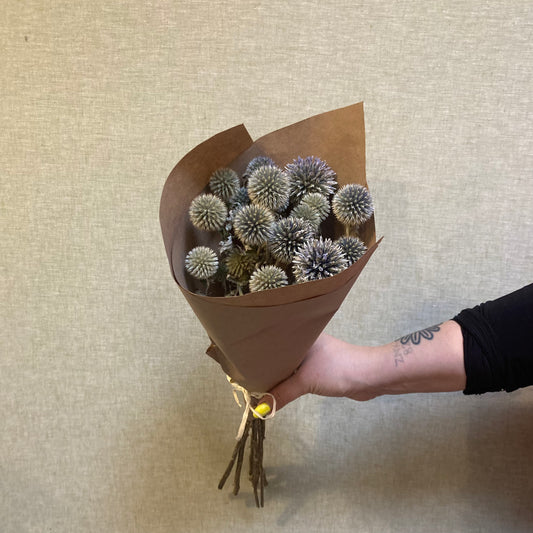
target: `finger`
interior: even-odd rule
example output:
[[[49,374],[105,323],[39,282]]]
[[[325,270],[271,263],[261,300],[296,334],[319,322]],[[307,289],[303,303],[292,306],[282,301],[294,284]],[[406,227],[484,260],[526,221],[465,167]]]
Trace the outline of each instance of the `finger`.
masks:
[[[281,409],[289,403],[293,401],[307,392],[298,377],[297,372],[279,384],[269,391],[276,399],[276,408],[277,410]]]

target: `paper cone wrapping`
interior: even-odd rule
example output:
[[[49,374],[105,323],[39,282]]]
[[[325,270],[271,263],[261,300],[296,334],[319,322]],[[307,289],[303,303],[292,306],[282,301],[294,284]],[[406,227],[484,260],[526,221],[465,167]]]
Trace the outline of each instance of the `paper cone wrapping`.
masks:
[[[221,132],[193,149],[173,169],[165,184],[160,205],[160,219],[165,246],[173,277],[212,341],[207,353],[219,363],[227,375],[251,392],[265,392],[289,376],[298,368],[308,350],[338,309],[377,246],[373,217],[358,229],[358,234],[368,247],[366,254],[349,268],[330,278],[239,296],[205,296],[195,292],[202,286],[185,272],[184,257],[194,246],[205,245],[218,249],[219,235],[194,229],[187,213],[192,200],[206,190],[211,174],[220,167],[230,167],[241,176],[249,161],[259,155],[269,155],[281,168],[298,157],[316,156],[325,161],[336,172],[339,187],[348,183],[358,183],[368,188],[365,175],[365,142],[363,104],[359,103],[315,116],[263,136],[254,142],[243,125]],[[345,233],[344,228],[331,216],[321,225],[322,235],[335,238]]]

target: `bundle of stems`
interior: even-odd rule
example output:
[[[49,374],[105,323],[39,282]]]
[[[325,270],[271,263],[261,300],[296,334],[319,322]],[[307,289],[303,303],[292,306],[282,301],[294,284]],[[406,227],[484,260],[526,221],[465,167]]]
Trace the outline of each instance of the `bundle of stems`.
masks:
[[[265,436],[265,420],[259,418],[255,418],[250,410],[246,423],[242,437],[238,440],[229,463],[219,483],[218,488],[222,490],[235,465],[233,494],[238,495],[240,488],[240,482],[242,466],[243,466],[246,444],[251,432],[249,458],[249,479],[252,485],[254,494],[255,502],[257,507],[264,507],[264,487],[268,485],[263,466],[263,443]]]

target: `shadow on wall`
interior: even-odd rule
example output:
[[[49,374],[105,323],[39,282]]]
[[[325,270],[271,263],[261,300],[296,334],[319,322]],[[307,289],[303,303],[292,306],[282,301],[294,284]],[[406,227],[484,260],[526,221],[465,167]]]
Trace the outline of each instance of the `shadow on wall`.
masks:
[[[271,440],[266,442],[266,467],[269,483],[264,511],[256,510],[245,474],[242,483],[243,490],[236,500],[231,495],[231,482],[225,489],[227,498],[215,488],[231,451],[228,447],[228,430],[237,420],[224,420],[214,412],[201,410],[198,405],[213,405],[220,399],[216,387],[204,389],[196,388],[172,404],[164,406],[150,425],[148,438],[133,434],[128,439],[135,452],[116,488],[123,493],[119,520],[141,531],[219,531],[221,516],[230,517],[236,531],[255,524],[258,512],[278,526],[326,531],[335,517],[334,531],[376,530],[401,532],[444,531],[525,532],[533,529],[533,463],[530,458],[533,447],[533,391],[519,391],[510,396],[498,394],[472,398],[455,395],[413,395],[402,397],[385,397],[363,404],[347,403],[348,409],[332,408],[334,400],[318,399],[322,411],[317,416],[317,432],[307,429],[307,438],[291,440],[291,436],[305,420],[297,420],[295,426],[285,432],[273,431]],[[276,446],[294,449],[294,454],[276,456]],[[315,436],[310,443],[309,432]]]
[[[117,509],[118,530],[131,531],[162,532],[227,531],[221,528],[220,511],[234,515],[242,525],[254,517],[255,505],[243,468],[241,484],[243,490],[235,504],[238,508],[228,510],[228,505],[234,497],[231,493],[232,477],[224,489],[224,493],[217,490],[218,483],[232,453],[241,412],[235,404],[235,409],[227,409],[226,401],[232,408],[234,402],[230,388],[220,371],[213,361],[211,370],[180,395],[169,396],[167,404],[162,404],[149,422],[143,422],[143,429],[137,423],[131,426],[125,439],[131,454],[129,460],[120,462],[116,491],[123,492]],[[243,499],[250,512],[243,515]],[[220,412],[209,407],[218,405]]]
[[[373,401],[381,403],[381,412],[369,403],[356,405],[353,418],[344,414],[338,428],[333,430],[331,423],[331,405],[327,399],[323,404],[318,438],[302,464],[280,467],[270,472],[272,497],[285,502],[285,509],[278,519],[278,526],[288,525],[305,509],[320,516],[312,507],[317,506],[330,516],[333,509],[338,519],[338,531],[357,530],[356,526],[366,529],[397,532],[440,531],[533,532],[533,388],[507,395],[503,393],[473,397],[453,395],[412,395],[401,397],[384,397]],[[348,418],[355,422],[346,427]]]
[[[500,531],[533,531],[533,387],[510,394],[506,402],[506,393],[493,393],[494,400],[487,404],[483,403],[483,396],[476,398],[476,409],[472,413],[468,434],[468,484],[472,509],[482,514],[497,526]]]

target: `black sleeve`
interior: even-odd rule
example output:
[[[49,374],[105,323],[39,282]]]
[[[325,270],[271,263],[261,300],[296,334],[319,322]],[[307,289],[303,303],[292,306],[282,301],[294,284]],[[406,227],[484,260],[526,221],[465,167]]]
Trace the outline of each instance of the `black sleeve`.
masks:
[[[519,388],[533,385],[533,283],[496,300],[487,302],[470,309],[465,309],[452,319],[462,327],[464,350],[464,361],[467,380],[464,394],[479,394],[487,392],[504,390],[510,392]]]

